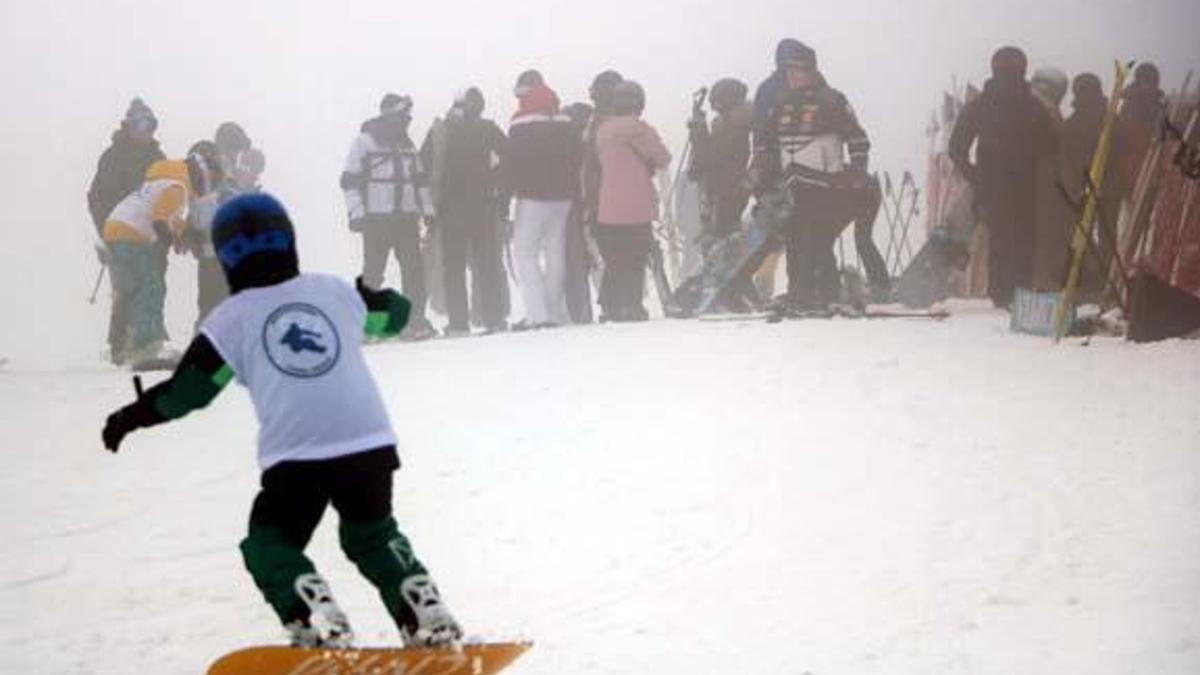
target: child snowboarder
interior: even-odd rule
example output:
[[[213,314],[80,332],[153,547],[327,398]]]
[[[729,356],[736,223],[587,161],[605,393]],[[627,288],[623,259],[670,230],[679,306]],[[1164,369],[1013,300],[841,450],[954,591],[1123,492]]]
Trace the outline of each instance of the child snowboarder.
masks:
[[[411,304],[393,290],[371,290],[358,281],[357,290],[333,276],[300,273],[292,224],[280,202],[260,192],[237,197],[218,210],[212,228],[213,242],[232,293],[205,319],[172,377],[140,394],[135,402],[110,415],[102,433],[104,445],[114,454],[128,432],[179,418],[208,404],[234,377],[249,389],[260,423],[258,458],[263,474],[250,516],[249,533],[240,546],[249,573],[286,628],[294,646],[350,647],[353,637],[349,621],[303,551],[328,504],[340,513],[339,540],[346,555],[378,590],[407,647],[455,644],[463,634],[392,515],[392,472],[399,467],[394,436],[386,410],[362,354],[362,334],[393,336],[405,328]]]

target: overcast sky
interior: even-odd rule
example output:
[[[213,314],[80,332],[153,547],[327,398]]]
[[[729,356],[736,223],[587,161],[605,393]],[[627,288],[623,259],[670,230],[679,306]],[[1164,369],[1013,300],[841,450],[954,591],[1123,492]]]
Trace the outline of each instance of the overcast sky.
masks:
[[[432,116],[444,112],[457,89],[480,85],[488,99],[488,114],[503,122],[513,111],[510,89],[519,71],[536,66],[565,102],[583,99],[592,75],[610,66],[646,86],[647,114],[677,154],[682,148],[691,91],[722,76],[736,76],[754,87],[770,72],[776,41],[793,36],[815,47],[828,80],[849,97],[874,143],[872,166],[893,171],[923,169],[927,118],[952,79],[981,81],[994,48],[1010,42],[1026,49],[1032,66],[1056,65],[1072,74],[1092,69],[1110,83],[1113,58],[1151,60],[1159,64],[1168,90],[1177,86],[1189,68],[1200,67],[1200,3],[1195,0],[979,0],[876,2],[613,0],[606,2],[360,2],[228,1],[159,4],[127,1],[0,0],[0,134],[0,225],[5,233],[0,270],[1,354],[22,358],[95,360],[102,346],[108,285],[95,308],[85,303],[96,273],[85,194],[97,160],[132,96],[142,96],[160,118],[159,136],[169,157],[176,157],[226,119],[239,121],[268,158],[264,185],[283,199],[297,224],[302,265],[352,276],[358,273],[358,241],[347,232],[338,176],[350,140],[387,90],[412,94],[417,104],[412,136],[419,143]],[[185,343],[194,305],[194,261],[174,256],[169,301],[172,334]]]

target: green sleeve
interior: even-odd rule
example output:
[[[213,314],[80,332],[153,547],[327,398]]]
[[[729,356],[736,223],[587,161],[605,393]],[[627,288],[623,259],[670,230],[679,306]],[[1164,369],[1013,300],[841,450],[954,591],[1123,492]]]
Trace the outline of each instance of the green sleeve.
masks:
[[[233,371],[204,335],[198,335],[192,342],[171,378],[147,391],[146,397],[163,422],[182,417],[193,411],[207,406],[233,378]]]

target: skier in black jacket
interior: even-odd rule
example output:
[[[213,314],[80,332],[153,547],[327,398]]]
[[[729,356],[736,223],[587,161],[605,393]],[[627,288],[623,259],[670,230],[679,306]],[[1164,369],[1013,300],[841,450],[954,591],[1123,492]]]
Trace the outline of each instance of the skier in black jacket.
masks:
[[[444,283],[448,318],[446,335],[465,335],[470,333],[470,316],[478,313],[488,333],[505,329],[509,302],[507,283],[502,261],[497,167],[508,139],[494,121],[482,117],[486,102],[479,88],[471,87],[457,97],[447,118],[429,131],[421,151],[423,162],[432,168],[432,184],[437,226],[441,229]],[[469,311],[465,276],[469,260],[472,273],[472,295],[470,304],[476,311]]]
[[[997,307],[1008,307],[1018,286],[1028,287],[1032,277],[1034,256],[1035,190],[1035,167],[1040,156],[1056,147],[1054,121],[1044,106],[1035,98],[1025,77],[1027,62],[1024,52],[1014,47],[1005,47],[995,52],[991,62],[993,77],[987,81],[980,96],[964,105],[949,142],[949,154],[958,169],[973,187],[978,211],[989,232],[989,266],[988,295]],[[969,157],[972,145],[976,147],[974,163]]]
[[[120,126],[112,135],[112,143],[101,155],[87,195],[89,212],[98,236],[97,241],[103,241],[99,236],[112,209],[125,197],[142,186],[147,168],[154,162],[166,158],[154,136],[158,122],[151,109],[139,98],[135,98],[130,104]],[[116,365],[123,363],[129,326],[128,309],[122,297],[114,293],[110,317],[108,339],[110,359]],[[103,265],[107,266],[109,262],[107,248],[98,243],[97,251]]]
[[[795,39],[782,40],[776,50],[777,70],[758,88],[755,99],[754,153],[751,174],[758,195],[786,186],[797,206],[786,231],[788,286],[786,305],[799,309],[824,308],[838,299],[840,283],[833,246],[841,232],[851,220],[862,223],[866,236],[860,236],[865,261],[874,247],[869,234],[878,205],[878,186],[867,173],[870,143],[845,96],[828,85],[818,69],[815,51]],[[881,260],[867,268],[874,284],[886,283],[886,270],[880,275]]]

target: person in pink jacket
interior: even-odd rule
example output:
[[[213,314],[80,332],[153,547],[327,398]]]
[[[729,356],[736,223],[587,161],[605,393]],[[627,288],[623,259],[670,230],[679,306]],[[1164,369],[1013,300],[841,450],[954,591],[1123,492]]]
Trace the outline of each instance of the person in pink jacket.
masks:
[[[652,238],[652,222],[658,218],[658,197],[653,181],[656,171],[669,167],[671,156],[655,129],[640,118],[645,102],[644,90],[635,82],[625,80],[613,90],[613,116],[603,122],[596,131],[596,148],[601,170],[601,176],[596,229],[594,233],[605,267],[600,291],[601,321],[645,321],[648,315],[642,303],[645,275]]]

